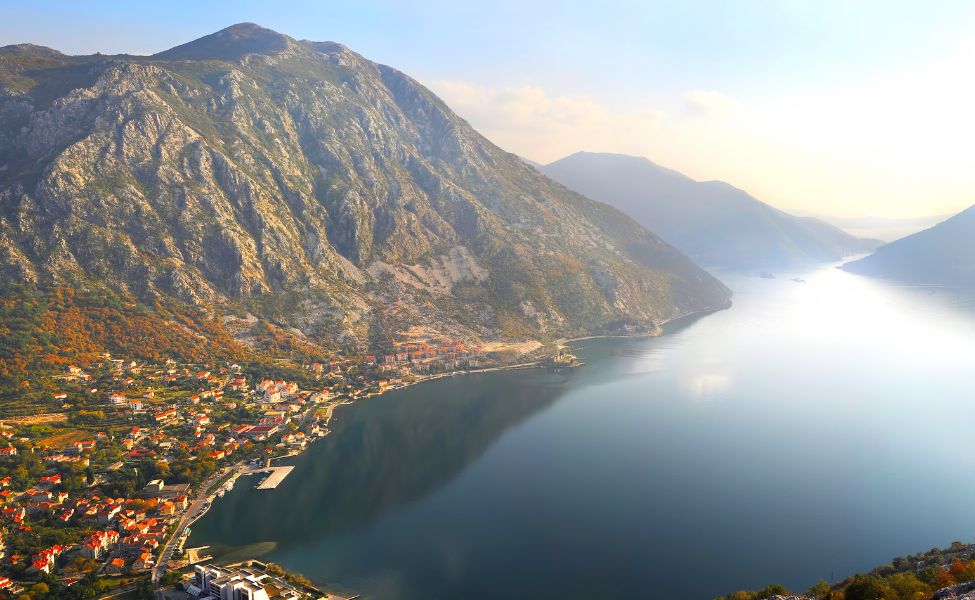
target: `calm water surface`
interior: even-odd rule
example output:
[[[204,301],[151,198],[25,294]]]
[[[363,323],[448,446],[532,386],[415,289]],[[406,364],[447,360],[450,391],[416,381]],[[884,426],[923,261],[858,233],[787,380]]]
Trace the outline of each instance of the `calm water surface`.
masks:
[[[258,492],[246,478],[195,526],[190,545],[213,545],[218,553],[257,553],[322,583],[337,583],[375,598],[614,598],[705,599],[734,590],[779,582],[801,591],[819,579],[839,578],[904,554],[975,537],[975,306],[966,296],[944,290],[897,287],[827,268],[800,275],[806,282],[723,276],[736,293],[735,306],[655,339],[593,340],[580,345],[587,366],[571,375],[526,371],[467,376],[426,384],[359,403],[333,421],[334,433],[295,461],[297,468],[275,492]]]

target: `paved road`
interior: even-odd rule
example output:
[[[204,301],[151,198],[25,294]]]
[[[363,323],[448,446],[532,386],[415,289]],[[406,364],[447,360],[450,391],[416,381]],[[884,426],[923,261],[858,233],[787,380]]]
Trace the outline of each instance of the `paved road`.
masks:
[[[137,589],[137,585],[132,584],[130,585],[124,586],[116,589],[105,595],[99,596],[99,600],[107,600],[113,598],[130,594]]]
[[[242,473],[250,471],[258,471],[262,469],[244,469],[244,460],[232,466],[223,468],[197,488],[197,492],[186,511],[180,516],[174,535],[166,541],[157,563],[152,571],[151,579],[154,584],[160,579],[164,571],[164,565],[171,560],[176,540],[180,537],[184,528],[200,517],[206,510],[206,504],[212,501],[212,497],[208,496],[206,492],[214,483],[234,470],[238,470]],[[314,412],[321,405],[313,405],[304,412],[299,421],[303,423],[307,421]],[[284,456],[274,458],[278,459],[293,455],[289,454]]]
[[[163,547],[159,560],[153,569],[151,578],[153,583],[157,582],[163,574],[165,564],[171,560],[176,540],[180,537],[185,527],[193,522],[205,512],[207,503],[212,500],[206,492],[210,487],[233,470],[240,468],[243,463],[241,462],[229,467],[225,467],[209,478],[197,488],[197,493],[191,501],[186,511],[181,514],[174,535],[167,540]]]

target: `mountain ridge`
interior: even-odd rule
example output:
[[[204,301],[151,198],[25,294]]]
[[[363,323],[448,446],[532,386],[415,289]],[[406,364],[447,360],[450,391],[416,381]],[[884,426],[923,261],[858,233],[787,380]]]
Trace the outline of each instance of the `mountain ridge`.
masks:
[[[564,189],[479,135],[434,94],[398,70],[368,60],[337,43],[299,41],[252,24],[240,24],[151,56],[72,56],[0,48],[0,148],[7,148],[0,159],[0,270],[15,281],[114,289],[147,301],[161,294],[195,305],[218,306],[239,320],[255,314],[317,344],[366,347],[385,335],[419,328],[468,339],[551,338],[603,331],[626,323],[644,327],[683,315],[727,306],[731,294],[722,284],[621,212]]]
[[[844,256],[868,251],[880,242],[858,239],[820,220],[807,217],[797,217],[757,200],[741,189],[722,181],[698,181],[641,157],[607,153],[578,152],[540,168],[541,172],[579,192],[620,209],[701,264],[720,268],[747,269],[789,267],[818,262],[836,261]]]
[[[971,206],[957,214],[929,228],[879,247],[872,255],[844,264],[842,269],[858,274],[913,283],[946,285],[971,287],[975,285],[975,244],[972,239],[975,234],[975,206]]]

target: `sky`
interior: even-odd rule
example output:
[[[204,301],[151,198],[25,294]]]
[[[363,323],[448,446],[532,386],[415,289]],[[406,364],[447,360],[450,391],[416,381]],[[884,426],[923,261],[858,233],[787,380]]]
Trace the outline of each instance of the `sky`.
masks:
[[[975,203],[975,1],[949,0],[928,3],[893,0],[726,0],[563,2],[435,0],[424,1],[338,0],[142,2],[0,0],[0,45],[30,42],[72,53],[154,53],[239,22],[251,21],[300,39],[339,41],[370,59],[396,67],[427,85],[482,133],[503,148],[544,164],[580,150],[637,154],[699,180],[725,180],[774,205],[802,213],[846,217],[879,216],[902,218],[950,214]]]

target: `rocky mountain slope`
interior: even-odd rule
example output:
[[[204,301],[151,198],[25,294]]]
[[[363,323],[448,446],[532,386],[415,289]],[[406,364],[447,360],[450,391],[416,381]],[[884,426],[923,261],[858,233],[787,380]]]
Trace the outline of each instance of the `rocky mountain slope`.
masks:
[[[768,205],[726,183],[718,181],[698,182],[679,173],[659,166],[644,158],[614,154],[579,152],[540,168],[541,172],[582,194],[620,209],[702,265],[738,269],[775,268],[838,260],[846,256],[868,252],[881,242],[856,238],[823,221],[793,216]]]
[[[364,347],[392,332],[418,328],[474,339],[547,338],[600,331],[627,323],[647,325],[694,312],[726,306],[730,293],[722,284],[621,212],[563,188],[482,137],[423,86],[395,69],[369,61],[337,43],[296,40],[252,24],[241,24],[152,56],[67,56],[51,49],[27,45],[0,48],[0,277],[39,286],[58,284],[84,289],[109,288],[147,302],[162,296],[194,305],[220,307],[225,319],[242,325],[267,320],[314,344]]]
[[[915,283],[934,284],[957,286],[975,286],[975,205],[958,214],[928,229],[882,246],[872,255],[844,265],[842,269],[860,274]]]

